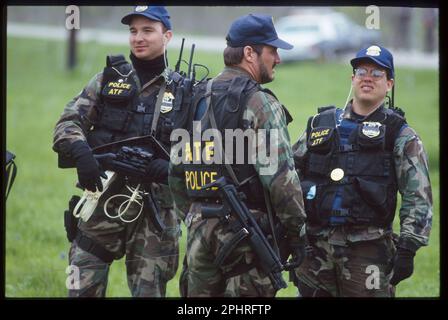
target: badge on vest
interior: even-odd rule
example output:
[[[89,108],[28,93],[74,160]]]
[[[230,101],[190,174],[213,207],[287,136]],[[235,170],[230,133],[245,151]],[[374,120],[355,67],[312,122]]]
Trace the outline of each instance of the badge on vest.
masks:
[[[382,125],[381,123],[377,122],[363,122],[362,131],[363,134],[369,138],[374,138],[379,136],[381,132],[380,129]]]
[[[160,112],[163,113],[167,113],[171,111],[173,107],[173,103],[174,97],[172,93],[170,92],[165,92],[163,98],[161,107]]]
[[[308,141],[308,146],[310,147],[314,147],[322,145],[326,142],[331,138],[333,132],[333,128],[327,127],[320,127],[316,128],[313,128],[310,133],[310,135]]]

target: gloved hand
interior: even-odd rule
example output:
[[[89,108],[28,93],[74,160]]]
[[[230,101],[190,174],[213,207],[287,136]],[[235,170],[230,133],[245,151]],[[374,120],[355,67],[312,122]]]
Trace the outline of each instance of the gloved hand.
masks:
[[[107,179],[106,175],[101,169],[90,148],[86,142],[80,140],[75,142],[71,146],[71,153],[76,162],[76,166],[77,170],[79,183],[81,187],[90,191],[94,192],[98,190],[103,192],[103,186],[100,177]]]
[[[414,251],[410,250],[400,247],[398,247],[395,255],[394,260],[393,275],[389,283],[395,286],[401,281],[411,276],[413,272],[413,268],[414,268],[413,264],[415,253]]]
[[[169,161],[162,159],[159,158],[152,161],[151,161],[146,170],[147,172],[147,178],[149,181],[161,183],[166,184],[168,184],[168,175]]]
[[[290,262],[292,267],[295,268],[299,267],[302,264],[306,257],[306,248],[308,245],[307,237],[306,236],[302,236],[299,241],[291,241],[290,246],[289,244],[291,255],[292,255],[292,259]]]

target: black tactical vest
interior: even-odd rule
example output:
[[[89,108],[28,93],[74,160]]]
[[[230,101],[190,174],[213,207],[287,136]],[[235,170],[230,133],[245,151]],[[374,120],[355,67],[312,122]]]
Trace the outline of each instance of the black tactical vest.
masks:
[[[122,55],[107,57],[107,64],[103,72],[103,78],[100,96],[100,104],[88,116],[89,120],[93,125],[87,135],[87,139],[89,144],[92,148],[113,142],[133,137],[150,135],[156,103],[159,93],[163,77],[158,80],[141,94],[137,76],[130,63],[128,63]],[[160,92],[164,96],[160,110],[160,116],[157,122],[155,136],[162,144],[169,151],[170,143],[169,137],[174,125],[173,116],[175,112],[172,112],[174,99],[173,88],[168,85],[164,92]]]
[[[247,77],[236,77],[230,80],[224,81],[214,80],[211,89],[210,103],[204,115],[200,121],[201,127],[200,136],[213,127],[210,120],[210,113],[212,107],[217,128],[221,135],[221,139],[195,139],[192,123],[188,129],[190,136],[190,146],[187,151],[189,163],[184,162],[183,166],[186,186],[189,197],[201,201],[214,201],[220,196],[216,190],[202,188],[202,186],[216,180],[221,176],[225,176],[229,182],[234,182],[230,173],[224,164],[225,142],[226,133],[225,129],[236,129],[245,130],[251,128],[251,124],[243,119],[243,114],[246,109],[246,105],[251,95],[260,90],[267,91],[272,95],[270,91],[263,89],[254,81]],[[245,160],[237,162],[237,154],[234,143],[231,161],[231,166],[240,186],[238,191],[245,192],[247,200],[246,204],[251,208],[265,210],[265,206],[263,188],[253,165],[247,159],[248,139],[244,139]],[[197,106],[198,102],[206,96],[206,89],[207,83],[202,83],[196,90],[193,100],[193,111]],[[211,163],[211,156],[216,156],[221,148],[221,162]]]
[[[381,107],[366,119],[360,120],[342,119],[343,110],[330,107],[319,113],[314,117],[309,119],[307,129],[307,146],[308,150],[303,168],[304,178],[302,186],[309,225],[331,226],[349,224],[386,227],[392,223],[395,214],[397,194],[397,185],[393,155],[393,150],[395,141],[406,120],[401,116],[391,110]]]

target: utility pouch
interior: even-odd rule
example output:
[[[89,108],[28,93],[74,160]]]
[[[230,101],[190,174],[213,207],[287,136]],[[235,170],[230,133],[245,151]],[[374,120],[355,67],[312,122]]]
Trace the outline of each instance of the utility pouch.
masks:
[[[109,107],[104,109],[101,118],[100,122],[101,127],[115,131],[126,132],[129,125],[132,119],[132,112],[130,112],[125,109],[115,108]]]

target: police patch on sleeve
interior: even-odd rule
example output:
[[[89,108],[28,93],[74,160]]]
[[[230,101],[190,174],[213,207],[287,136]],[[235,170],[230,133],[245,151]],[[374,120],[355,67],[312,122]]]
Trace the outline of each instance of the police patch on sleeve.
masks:
[[[331,137],[333,132],[333,128],[329,127],[319,127],[317,128],[313,128],[310,133],[310,135],[308,139],[308,147],[314,147],[322,145],[328,141]]]
[[[170,92],[165,92],[163,98],[161,107],[160,112],[163,113],[167,113],[171,111],[173,107],[173,103],[174,97],[172,93]]]
[[[362,133],[363,134],[369,138],[374,138],[379,136],[381,132],[380,129],[382,125],[381,123],[377,122],[363,122],[362,131],[361,129]]]

